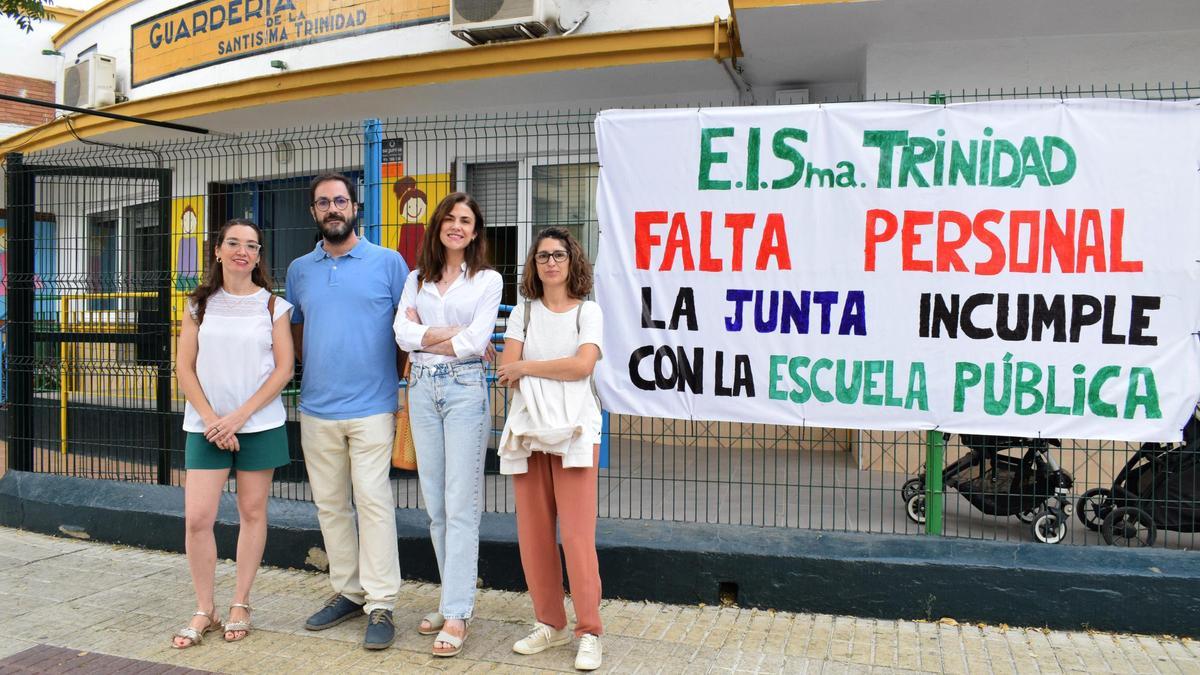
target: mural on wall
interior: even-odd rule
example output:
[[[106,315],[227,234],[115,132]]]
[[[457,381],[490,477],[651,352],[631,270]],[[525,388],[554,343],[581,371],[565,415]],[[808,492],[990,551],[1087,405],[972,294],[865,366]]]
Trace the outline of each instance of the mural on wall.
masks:
[[[185,206],[179,218],[180,238],[176,247],[174,284],[175,290],[190,291],[198,285],[199,279],[198,249],[199,243],[196,236],[198,231],[198,217],[193,207],[189,204]]]
[[[430,213],[435,205],[450,192],[450,175],[446,173],[434,174],[406,175],[401,171],[387,171],[389,165],[385,165],[384,184],[381,195],[382,211],[382,245],[400,252],[410,266],[415,261]]]
[[[172,202],[171,235],[173,308],[172,313],[172,321],[179,321],[187,294],[198,285],[203,266],[203,235],[200,225],[203,220],[204,198],[199,196],[175,198]]]

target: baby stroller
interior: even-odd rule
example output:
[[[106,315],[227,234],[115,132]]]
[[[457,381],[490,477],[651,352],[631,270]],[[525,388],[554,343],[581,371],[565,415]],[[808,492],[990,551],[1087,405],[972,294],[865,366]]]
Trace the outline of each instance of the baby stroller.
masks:
[[[1127,462],[1115,478],[1111,489],[1097,488],[1089,490],[1080,497],[1077,506],[1077,516],[1085,526],[1094,531],[1099,530],[1108,544],[1132,547],[1153,546],[1159,529],[1188,533],[1200,532],[1200,420],[1193,416],[1185,428],[1183,444],[1145,443]]]
[[[956,489],[974,507],[985,514],[1004,517],[1015,516],[1023,522],[1030,524],[1035,539],[1044,543],[1057,543],[1064,540],[1072,505],[1067,495],[1073,483],[1072,477],[1058,466],[1048,452],[1049,446],[1061,446],[1059,440],[975,435],[963,434],[960,439],[970,452],[942,470],[943,487]],[[918,523],[925,523],[925,468],[920,474],[904,483],[901,492],[909,518]],[[1021,457],[1003,454],[1002,450],[1024,448]]]

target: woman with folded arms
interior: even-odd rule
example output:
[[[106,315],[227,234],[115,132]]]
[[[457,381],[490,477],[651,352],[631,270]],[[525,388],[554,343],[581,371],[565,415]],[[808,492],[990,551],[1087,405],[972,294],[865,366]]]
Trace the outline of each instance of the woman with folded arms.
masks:
[[[440,609],[425,616],[417,630],[424,635],[436,635],[431,654],[440,657],[452,657],[460,653],[474,607],[478,564],[479,528],[483,502],[483,475],[487,436],[491,430],[490,401],[483,360],[495,326],[503,286],[501,276],[487,265],[484,217],[476,201],[466,193],[456,192],[443,199],[432,215],[419,252],[416,267],[405,283],[394,326],[398,346],[411,353],[409,412],[422,495],[431,521],[430,531],[442,583]]]

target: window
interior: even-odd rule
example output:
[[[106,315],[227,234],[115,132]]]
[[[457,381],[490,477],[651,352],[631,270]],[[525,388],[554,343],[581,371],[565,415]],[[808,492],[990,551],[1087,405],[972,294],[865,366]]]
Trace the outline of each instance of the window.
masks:
[[[476,200],[485,216],[489,262],[504,278],[504,286],[501,303],[512,305],[516,303],[523,255],[520,227],[519,166],[517,162],[469,163],[466,168],[466,189]]]
[[[589,259],[594,262],[598,246],[598,230],[595,203],[595,197],[598,180],[598,163],[562,164],[536,165],[532,167],[533,219],[533,234],[547,226],[560,226],[569,230],[574,237],[580,241]]]
[[[160,282],[162,265],[160,261],[164,240],[163,233],[165,229],[159,222],[159,202],[148,202],[123,208],[122,238],[125,249],[122,290],[137,292],[157,290],[156,285]]]
[[[213,184],[210,190],[214,194],[213,213],[218,214],[210,223],[209,243],[226,221],[234,217],[249,218],[263,230],[264,249],[274,282],[278,287],[283,285],[288,267],[293,260],[311,251],[319,237],[319,231],[309,209],[309,185],[313,176],[294,177],[237,184]],[[359,201],[364,197],[360,172],[348,171],[343,174],[357,182]],[[362,224],[360,210],[359,230],[360,236]]]
[[[117,255],[118,214],[115,210],[89,215],[87,229],[87,271],[88,293],[109,293],[118,291]],[[88,308],[92,310],[107,310],[116,309],[117,304],[115,299],[89,299]]]

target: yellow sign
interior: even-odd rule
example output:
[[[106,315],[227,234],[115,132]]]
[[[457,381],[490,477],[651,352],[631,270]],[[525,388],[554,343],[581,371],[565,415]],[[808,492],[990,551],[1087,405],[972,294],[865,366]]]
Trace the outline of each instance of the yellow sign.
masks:
[[[266,52],[355,35],[445,20],[449,11],[449,0],[197,0],[132,25],[132,84],[137,86],[191,70]]]

